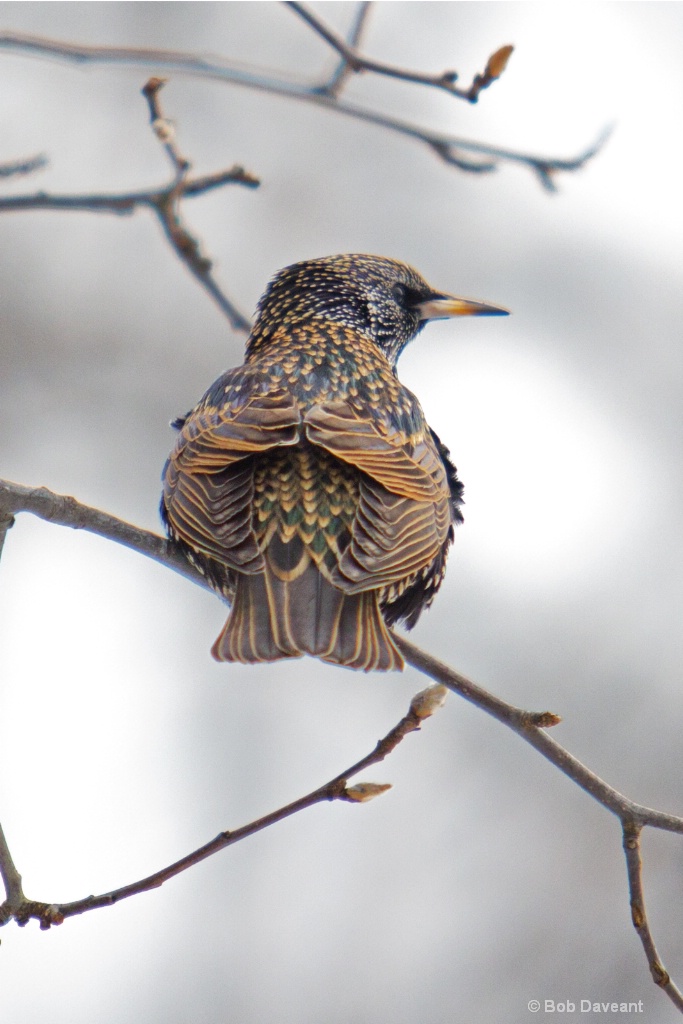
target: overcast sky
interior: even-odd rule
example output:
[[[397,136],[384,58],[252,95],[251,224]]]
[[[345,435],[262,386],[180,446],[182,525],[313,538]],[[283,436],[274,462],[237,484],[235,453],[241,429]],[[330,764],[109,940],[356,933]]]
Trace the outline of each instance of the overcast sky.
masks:
[[[468,175],[444,164],[417,142],[304,104],[173,73],[161,99],[198,174],[241,163],[263,179],[257,192],[232,187],[186,203],[185,212],[230,296],[249,314],[273,272],[291,261],[338,252],[372,252],[407,260],[442,290],[505,305],[512,317],[430,324],[398,369],[450,450],[466,485],[466,505],[442,591],[413,634],[414,641],[516,705],[563,715],[554,738],[632,798],[681,814],[683,539],[682,534],[681,154],[683,5],[676,3],[379,3],[371,16],[365,47],[378,58],[433,72],[456,67],[466,83],[500,44],[516,44],[509,68],[473,107],[430,89],[365,76],[348,84],[348,99],[442,131],[547,156],[574,157],[613,122],[614,133],[598,157],[549,195],[526,168],[502,165],[495,175]],[[643,1000],[648,1024],[674,1020],[674,1010],[652,982],[630,919],[618,823],[503,727],[451,695],[445,708],[370,776],[394,789],[368,806],[325,805],[269,829],[153,892],[45,932],[6,928],[0,958],[2,1005],[16,1024],[113,1024],[385,1022],[393,1024],[526,1021],[530,999]],[[308,660],[255,668],[214,664],[208,652],[226,614],[218,599],[105,541],[21,516],[7,539],[0,572],[0,807],[7,836],[30,898],[61,902],[112,889],[173,861],[195,847],[316,787],[372,749],[426,682],[416,672],[366,677]],[[0,216],[0,413],[3,477],[68,493],[148,528],[158,529],[159,474],[174,439],[168,422],[191,407],[222,370],[241,362],[244,343],[173,255],[152,217],[36,212]],[[0,49],[1,162],[45,151],[50,167],[31,178],[2,183],[6,191],[101,192],[160,185],[170,171],[150,128],[140,89],[155,67],[85,67]],[[217,54],[309,82],[332,70],[335,59],[290,10],[273,3],[23,3],[0,3],[0,28],[74,41]],[[674,836],[646,836],[646,893],[661,954],[674,976],[683,981],[681,844]],[[328,2],[315,7],[342,31],[349,27],[354,5]]]

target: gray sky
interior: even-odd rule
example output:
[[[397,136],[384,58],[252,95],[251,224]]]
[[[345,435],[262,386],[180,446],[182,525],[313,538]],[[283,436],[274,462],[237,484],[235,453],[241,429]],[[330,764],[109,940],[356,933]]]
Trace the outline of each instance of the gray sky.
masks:
[[[239,162],[263,178],[259,191],[228,189],[186,203],[186,218],[202,240],[228,293],[249,313],[275,270],[298,259],[350,250],[406,259],[439,288],[508,306],[512,318],[432,324],[403,357],[398,370],[451,450],[466,487],[465,525],[458,531],[443,592],[413,634],[414,641],[516,705],[563,715],[554,736],[616,787],[642,802],[680,813],[683,548],[681,537],[681,162],[683,6],[676,3],[381,3],[372,15],[366,49],[378,57],[433,72],[456,66],[466,82],[504,42],[517,46],[506,74],[471,107],[436,91],[368,77],[349,83],[348,98],[447,132],[553,156],[574,156],[613,121],[615,134],[597,159],[549,195],[519,166],[467,177],[410,140],[294,102],[174,74],[161,96],[183,150],[202,174]],[[443,710],[367,777],[394,787],[368,806],[324,805],[255,837],[149,894],[41,934],[35,924],[3,932],[0,977],[8,1021],[62,1024],[157,1022],[479,1022],[527,1020],[529,999],[643,1000],[648,1024],[674,1020],[674,1010],[653,985],[630,919],[618,823],[503,727],[451,696]],[[6,541],[0,596],[0,788],[3,824],[31,898],[64,901],[111,889],[159,868],[213,837],[311,790],[369,751],[426,683],[417,673],[366,677],[309,660],[258,668],[216,665],[208,654],[226,613],[218,600],[121,548],[22,516]],[[167,247],[153,219],[42,212],[0,216],[0,372],[1,476],[67,493],[149,528],[158,528],[159,475],[173,438],[168,422],[191,407],[220,371],[241,362],[243,344]],[[169,172],[138,91],[155,68],[84,68],[0,50],[2,161],[46,151],[51,166],[34,178],[5,184],[6,191],[100,192],[161,184]],[[168,48],[225,55],[309,81],[335,65],[330,53],[286,7],[268,3],[0,3],[1,27],[80,42]],[[672,836],[646,836],[647,903],[664,962],[682,979],[680,843]],[[349,24],[353,5],[327,2],[317,8],[341,30]]]

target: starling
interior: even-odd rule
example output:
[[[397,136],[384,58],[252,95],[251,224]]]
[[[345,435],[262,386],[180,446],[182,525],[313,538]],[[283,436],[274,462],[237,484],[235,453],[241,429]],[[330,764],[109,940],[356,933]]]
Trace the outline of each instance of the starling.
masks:
[[[309,654],[328,662],[368,671],[403,668],[403,661],[388,628],[400,621],[411,629],[442,583],[454,525],[461,521],[462,487],[446,447],[428,425],[417,398],[397,380],[397,358],[428,320],[457,316],[506,314],[505,309],[444,294],[431,288],[415,270],[395,260],[367,255],[341,255],[299,262],[277,273],[259,303],[257,320],[247,342],[245,364],[221,375],[191,412],[174,423],[180,434],[164,469],[161,511],[170,539],[232,605],[228,619],[211,652],[218,661],[267,662]]]

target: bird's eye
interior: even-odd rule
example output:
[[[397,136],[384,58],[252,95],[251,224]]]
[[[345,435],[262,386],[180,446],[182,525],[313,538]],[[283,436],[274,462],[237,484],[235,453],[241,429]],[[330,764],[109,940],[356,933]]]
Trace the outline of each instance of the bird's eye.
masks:
[[[407,297],[407,289],[403,284],[397,283],[392,287],[392,296],[398,305],[403,306],[405,305]]]

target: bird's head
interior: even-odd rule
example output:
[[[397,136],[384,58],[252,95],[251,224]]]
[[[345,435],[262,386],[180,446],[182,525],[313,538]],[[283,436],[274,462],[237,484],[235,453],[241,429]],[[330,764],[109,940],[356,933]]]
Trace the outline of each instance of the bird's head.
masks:
[[[261,339],[277,327],[296,326],[309,319],[321,319],[338,323],[369,336],[394,366],[403,349],[429,320],[466,315],[507,315],[507,310],[489,304],[455,297],[434,289],[412,268],[396,260],[370,255],[350,254],[303,261],[281,270],[270,283],[258,306],[258,316],[252,337]]]

